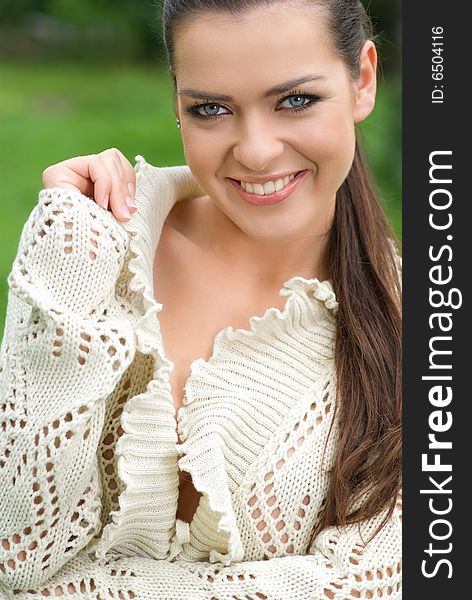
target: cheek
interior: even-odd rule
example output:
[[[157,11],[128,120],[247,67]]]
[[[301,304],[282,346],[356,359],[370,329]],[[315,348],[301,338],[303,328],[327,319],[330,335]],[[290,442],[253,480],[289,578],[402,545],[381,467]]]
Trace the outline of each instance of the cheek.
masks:
[[[202,180],[211,176],[216,171],[221,160],[221,156],[222,152],[214,136],[210,136],[205,132],[201,130],[195,130],[189,129],[183,137],[183,145],[185,160],[197,179]]]
[[[205,155],[201,150],[202,145],[199,141],[199,136],[191,132],[187,132],[182,138],[184,154],[186,161],[189,166],[192,166],[192,164],[198,165],[198,163],[204,159]]]
[[[351,167],[354,156],[355,148],[355,130],[353,124],[347,121],[341,116],[338,122],[334,120],[313,129],[314,133],[310,145],[313,161],[317,163],[320,170],[320,175],[328,176],[331,178],[340,179],[341,184]]]

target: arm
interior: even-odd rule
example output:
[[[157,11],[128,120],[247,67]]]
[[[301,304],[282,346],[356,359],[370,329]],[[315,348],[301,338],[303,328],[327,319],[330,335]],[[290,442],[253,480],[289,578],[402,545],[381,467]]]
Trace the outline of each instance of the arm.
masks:
[[[127,242],[125,233],[111,216],[80,194],[63,189],[41,191],[39,200],[23,229],[17,254],[8,281],[10,287],[5,330],[1,350],[0,390],[2,407],[0,437],[0,487],[2,491],[0,515],[0,583],[13,588],[31,587],[46,579],[85,546],[100,527],[100,487],[95,455],[103,423],[105,401],[132,360],[134,339],[132,330],[121,332],[130,351],[127,355],[104,317],[114,292],[115,282],[122,267]],[[107,346],[100,337],[107,334],[118,350],[116,361],[111,361]]]
[[[157,560],[140,557],[117,558],[102,563],[84,555],[80,563],[68,565],[34,595],[28,594],[13,596],[18,600],[38,600],[46,596],[68,595],[80,588],[82,600],[96,600],[113,596],[146,600],[231,600],[244,598],[254,600],[343,600],[384,598],[391,600],[401,600],[401,502],[400,497],[395,511],[383,530],[365,547],[356,525],[350,525],[340,531],[333,527],[324,530],[317,538],[306,556],[289,556],[259,561],[248,561],[225,566],[219,563]],[[386,515],[382,514],[361,524],[362,537],[366,540]]]
[[[101,486],[96,456],[103,427],[107,401],[135,356],[135,334],[130,320],[120,318],[120,327],[116,327],[116,316],[111,308],[116,306],[117,281],[133,241],[126,229],[88,197],[67,188],[42,189],[39,199],[23,229],[16,258],[9,277],[9,294],[5,329],[0,351],[0,556],[0,590],[29,589],[42,584],[85,548],[101,528]],[[161,226],[173,203],[199,192],[187,168],[159,169],[148,167],[141,162],[137,167],[142,196],[142,222],[156,218],[148,226]]]
[[[395,600],[401,600],[401,562],[402,548],[401,525],[401,495],[393,514],[383,529],[365,547],[365,542],[385,517],[385,512],[361,524],[359,535],[359,525],[350,525],[339,531],[334,527],[327,528],[316,538],[307,555],[277,558],[264,561],[243,562],[226,567],[199,563],[187,563],[186,567],[191,574],[196,574],[206,582],[212,600],[223,600],[246,597],[274,600],[343,600],[359,598],[371,599],[380,597]]]

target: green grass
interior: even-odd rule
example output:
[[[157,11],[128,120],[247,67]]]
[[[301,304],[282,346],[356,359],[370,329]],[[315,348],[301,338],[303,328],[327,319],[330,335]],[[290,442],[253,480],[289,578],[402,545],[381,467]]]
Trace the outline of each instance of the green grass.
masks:
[[[47,166],[77,155],[92,154],[116,145],[134,164],[134,156],[141,153],[151,164],[162,165],[184,164],[181,141],[172,110],[170,81],[164,69],[158,66],[50,64],[8,64],[0,62],[0,207],[2,214],[0,221],[0,329],[2,333],[7,300],[7,277],[16,254],[22,228],[37,200],[37,196],[42,187],[41,174]],[[367,143],[368,156],[384,200],[387,213],[397,232],[401,237],[400,84],[396,81],[380,88],[376,110],[362,127]]]

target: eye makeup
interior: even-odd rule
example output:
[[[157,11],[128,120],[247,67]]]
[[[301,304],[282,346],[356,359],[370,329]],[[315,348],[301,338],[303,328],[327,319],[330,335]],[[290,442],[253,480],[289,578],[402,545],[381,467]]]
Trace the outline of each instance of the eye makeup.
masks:
[[[282,103],[293,98],[302,98],[306,100],[306,104],[298,107],[282,108],[275,109],[293,113],[299,113],[311,107],[316,103],[322,100],[321,96],[301,91],[293,91],[291,94],[287,94],[278,99],[276,105],[277,106]],[[207,107],[214,107],[227,108],[211,99],[205,100],[190,106],[185,109],[190,116],[195,118],[210,121],[219,119],[230,113],[226,112],[225,113],[212,115],[208,114],[205,115],[198,111]]]

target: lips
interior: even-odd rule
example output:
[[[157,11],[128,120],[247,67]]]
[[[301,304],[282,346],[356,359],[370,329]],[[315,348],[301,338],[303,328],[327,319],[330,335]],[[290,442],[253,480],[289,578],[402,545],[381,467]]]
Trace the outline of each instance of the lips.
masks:
[[[282,188],[278,190],[276,189],[272,192],[268,189],[269,193],[265,193],[264,187],[260,184],[252,184],[252,186],[257,185],[261,186],[262,190],[257,187],[255,191],[251,192],[251,187],[248,188],[247,182],[245,187],[243,187],[245,183],[228,177],[228,180],[236,189],[242,198],[249,203],[258,206],[269,206],[280,203],[290,196],[307,173],[309,171],[305,170],[303,171],[299,171],[291,180],[289,175],[289,182]],[[257,191],[264,191],[264,193],[257,193]],[[275,180],[273,183],[275,189]]]

